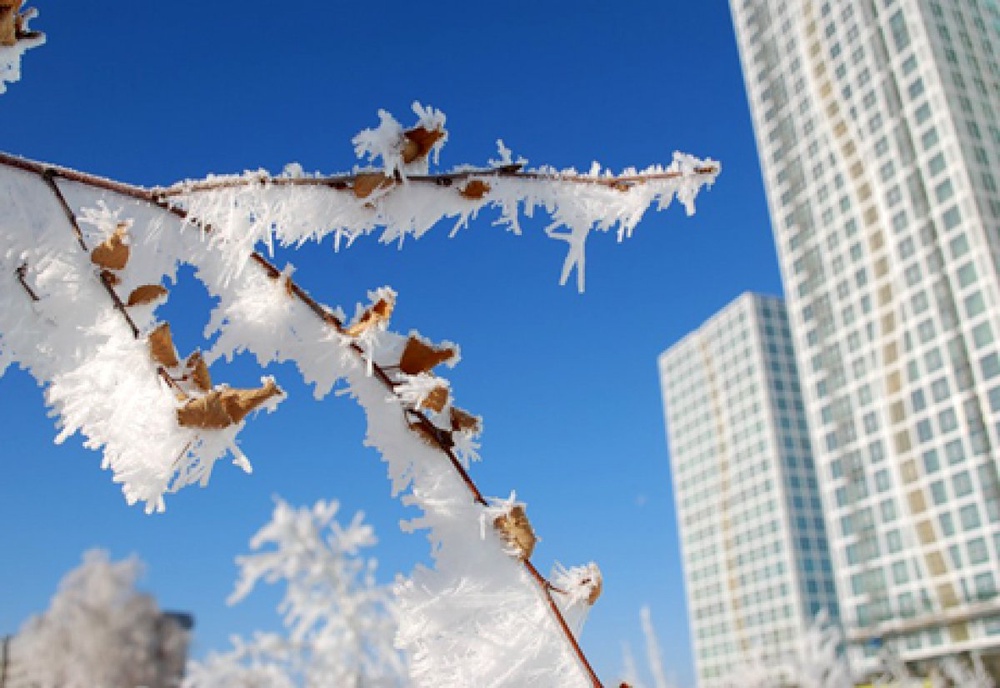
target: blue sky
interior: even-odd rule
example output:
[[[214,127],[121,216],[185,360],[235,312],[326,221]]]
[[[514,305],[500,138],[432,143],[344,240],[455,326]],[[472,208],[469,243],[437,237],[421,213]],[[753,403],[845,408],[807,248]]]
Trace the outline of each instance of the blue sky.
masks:
[[[715,188],[699,197],[697,215],[687,219],[679,206],[646,218],[632,239],[618,246],[611,235],[591,238],[585,295],[557,284],[565,245],[531,231],[518,238],[491,226],[489,214],[453,240],[445,228],[400,250],[367,240],[337,254],[326,244],[278,256],[297,265],[297,277],[319,300],[351,310],[368,290],[389,283],[400,295],[393,326],[461,343],[464,360],[450,373],[458,404],[484,416],[483,461],[472,473],[486,494],[504,496],[516,488],[542,538],[534,559],[541,570],[596,560],[605,574],[605,591],[584,632],[583,645],[609,684],[621,666],[621,642],[642,655],[639,606],[649,604],[663,646],[665,663],[682,686],[694,683],[655,356],[745,290],[780,293],[779,279],[728,7],[724,2],[565,2],[307,3],[289,6],[253,1],[201,3],[192,11],[145,2],[51,3],[39,0],[35,26],[48,34],[48,44],[25,55],[24,78],[0,98],[0,149],[144,185],[260,167],[277,172],[289,161],[332,174],[355,164],[349,139],[386,108],[406,124],[414,99],[444,110],[451,135],[441,166],[484,162],[495,154],[497,137],[532,163],[587,168],[595,159],[612,168],[669,161],[675,149],[720,160],[724,170]],[[3,431],[0,520],[5,526],[0,564],[0,634],[13,632],[29,614],[44,610],[59,578],[91,547],[107,548],[117,558],[134,552],[149,564],[143,585],[166,608],[188,610],[198,618],[194,653],[226,647],[228,634],[275,627],[277,592],[261,591],[237,607],[224,606],[236,575],[233,559],[270,514],[273,494],[300,505],[322,497],[340,499],[347,514],[363,509],[380,534],[379,567],[386,580],[426,557],[425,538],[398,532],[401,516],[376,455],[362,447],[362,414],[343,398],[315,402],[289,369],[273,371],[292,396],[276,414],[256,418],[240,437],[256,469],[252,477],[221,464],[207,490],[191,488],[169,500],[166,514],[151,516],[128,506],[95,455],[75,438],[58,448],[35,382],[13,369],[0,382],[0,427]],[[195,347],[208,315],[201,288],[188,276],[170,299],[182,351]],[[244,362],[236,362],[231,375],[260,376]]]

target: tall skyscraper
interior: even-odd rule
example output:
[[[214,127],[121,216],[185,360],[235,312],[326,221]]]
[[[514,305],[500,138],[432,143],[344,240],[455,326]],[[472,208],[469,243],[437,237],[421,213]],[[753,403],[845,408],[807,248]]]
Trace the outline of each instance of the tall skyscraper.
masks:
[[[761,661],[774,668],[785,665],[788,678],[798,641],[821,609],[836,615],[837,605],[822,511],[787,318],[782,300],[746,293],[663,354],[659,360],[695,661],[701,688],[722,685],[722,680],[742,677],[749,664]]]
[[[730,0],[754,124],[828,523],[841,610],[855,670],[874,670],[879,652],[893,652],[909,663],[960,652],[1000,653],[1000,495],[997,460],[1000,449],[1000,204],[1000,10],[995,0]]]

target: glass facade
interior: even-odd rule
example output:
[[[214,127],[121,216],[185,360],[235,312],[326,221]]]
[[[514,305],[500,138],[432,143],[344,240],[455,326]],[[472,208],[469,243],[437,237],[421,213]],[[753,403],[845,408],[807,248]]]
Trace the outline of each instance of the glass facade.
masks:
[[[745,294],[660,357],[659,364],[685,573],[689,614],[699,685],[709,688],[735,676],[750,660],[763,660],[772,666],[788,664],[797,641],[821,609],[838,614],[824,521],[789,327],[783,302],[776,298]]]
[[[1000,200],[996,177],[1000,164],[1000,9],[994,0],[889,0],[855,1],[730,0],[778,252],[827,522],[841,611],[856,671],[874,671],[879,652],[890,651],[909,663],[963,651],[1000,652],[1000,549],[1000,485],[997,464],[1000,436]]]

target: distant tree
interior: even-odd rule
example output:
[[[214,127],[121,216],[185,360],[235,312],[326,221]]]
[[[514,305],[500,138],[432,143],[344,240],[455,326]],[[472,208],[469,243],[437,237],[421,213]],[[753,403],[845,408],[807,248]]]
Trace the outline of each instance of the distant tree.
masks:
[[[82,564],[64,577],[47,611],[26,621],[14,641],[16,668],[29,685],[38,688],[167,688],[175,685],[182,673],[188,645],[188,633],[173,616],[162,614],[152,596],[137,591],[135,585],[143,566],[135,557],[112,563],[105,551],[91,550],[84,555]]]
[[[538,212],[552,219],[544,233],[569,247],[560,279],[584,288],[585,244],[593,234],[614,232],[620,242],[630,236],[648,208],[665,209],[675,199],[692,214],[697,193],[719,175],[718,163],[675,152],[672,164],[614,174],[595,163],[587,172],[528,166],[498,141],[498,158],[481,167],[462,165],[445,172],[429,172],[448,138],[443,112],[414,104],[415,124],[407,128],[383,111],[378,126],[360,132],[351,141],[364,166],[336,175],[307,174],[295,163],[276,176],[262,171],[145,188],[0,153],[0,374],[12,363],[26,369],[45,389],[46,400],[60,428],[57,442],[79,432],[87,446],[99,450],[128,502],[163,511],[166,495],[192,484],[206,485],[216,462],[228,456],[246,472],[252,469],[236,438],[254,411],[275,408],[285,395],[274,378],[263,377],[259,388],[236,389],[214,379],[209,369],[215,361],[248,352],[261,364],[292,361],[320,399],[338,385],[365,409],[368,441],[386,461],[394,494],[421,513],[410,525],[428,531],[434,567],[419,567],[397,591],[400,618],[397,642],[409,652],[412,680],[422,686],[601,686],[577,641],[580,626],[601,591],[600,572],[593,563],[543,576],[530,561],[536,539],[521,502],[484,496],[469,474],[469,462],[476,459],[481,418],[457,406],[440,366],[458,363],[458,347],[388,330],[397,295],[387,287],[375,289],[351,317],[317,300],[265,254],[276,244],[295,247],[330,236],[337,247],[374,233],[387,243],[420,236],[446,221],[456,232],[487,211],[515,234],[522,232],[520,217]],[[159,306],[167,299],[181,264],[190,265],[215,301],[205,351],[178,352]],[[0,44],[0,62],[11,66],[2,78],[15,81],[24,49],[40,44],[17,0],[0,13],[0,32],[9,27],[10,46]]]
[[[260,581],[286,586],[279,608],[287,633],[257,633],[249,639],[234,637],[231,651],[211,654],[203,661],[191,662],[183,688],[271,688],[289,686],[308,688],[395,688],[408,685],[405,657],[393,646],[397,628],[396,609],[390,589],[375,582],[376,560],[364,557],[362,552],[376,543],[374,531],[358,513],[345,527],[335,519],[340,505],[335,501],[319,501],[310,508],[294,508],[278,499],[271,520],[250,541],[254,553],[236,558],[241,573],[230,603],[242,601]]]

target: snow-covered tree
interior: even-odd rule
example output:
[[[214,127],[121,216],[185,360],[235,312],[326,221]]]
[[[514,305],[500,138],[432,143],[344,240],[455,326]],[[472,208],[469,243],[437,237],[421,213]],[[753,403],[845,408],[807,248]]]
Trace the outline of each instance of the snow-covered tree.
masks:
[[[934,688],[994,688],[995,684],[978,653],[971,653],[967,663],[955,656],[949,656],[942,659],[937,666],[937,670],[932,674]]]
[[[137,591],[136,582],[142,571],[142,564],[134,557],[116,562],[111,561],[105,551],[93,550],[84,555],[82,564],[64,577],[47,611],[26,621],[16,638],[16,664],[27,684],[41,688],[117,688],[128,687],[167,688],[175,684],[181,675],[187,653],[188,633],[172,616],[162,614],[152,596]]]
[[[411,658],[411,678],[419,685],[599,686],[600,682],[581,650],[576,635],[601,590],[600,572],[594,563],[561,570],[550,581],[530,561],[536,537],[521,502],[484,496],[469,474],[469,463],[477,457],[481,418],[459,407],[440,367],[458,362],[458,346],[388,329],[398,297],[389,287],[376,288],[351,317],[320,302],[268,257],[275,244],[295,246],[329,237],[340,248],[375,232],[384,243],[420,236],[447,220],[457,232],[483,213],[495,213],[497,223],[519,234],[521,214],[546,213],[552,220],[545,233],[569,246],[561,281],[575,273],[578,289],[584,289],[585,243],[592,234],[614,231],[619,241],[628,238],[649,207],[664,209],[676,198],[690,214],[698,191],[719,174],[719,164],[676,152],[671,164],[613,174],[596,164],[586,172],[529,166],[500,143],[498,158],[481,167],[462,166],[430,173],[448,137],[444,113],[415,104],[415,123],[407,128],[383,111],[377,125],[352,139],[363,165],[339,175],[307,174],[294,163],[277,176],[261,171],[145,188],[0,153],[0,375],[10,363],[26,368],[44,388],[46,401],[60,427],[57,442],[78,432],[97,451],[130,502],[163,511],[166,495],[192,484],[206,485],[216,462],[227,455],[246,472],[252,468],[236,438],[255,410],[274,410],[284,395],[276,379],[264,376],[258,389],[237,389],[212,378],[212,363],[246,351],[262,365],[292,361],[320,399],[337,387],[364,407],[368,426],[367,441],[386,461],[393,493],[420,512],[408,527],[425,531],[431,543],[433,567],[419,567],[399,590],[399,644]],[[178,352],[160,310],[182,264],[190,265],[216,302],[203,351]],[[0,20],[13,23],[13,44],[0,57],[18,65],[22,49],[39,43],[17,1]]]
[[[843,634],[837,622],[831,618],[826,610],[821,610],[799,640],[796,661],[795,678],[803,688],[851,688],[854,684],[844,650]]]
[[[407,685],[406,659],[393,647],[397,621],[391,590],[375,582],[376,560],[364,557],[363,552],[375,544],[375,534],[359,513],[346,526],[335,520],[340,506],[337,501],[319,501],[310,508],[295,508],[278,499],[271,520],[249,542],[254,553],[236,558],[241,575],[229,603],[236,603],[245,598],[260,581],[286,586],[279,609],[288,633],[258,633],[249,639],[234,637],[231,651],[211,654],[204,661],[190,663],[184,688],[252,688],[256,686],[299,686],[311,688],[376,687],[388,688]]]

